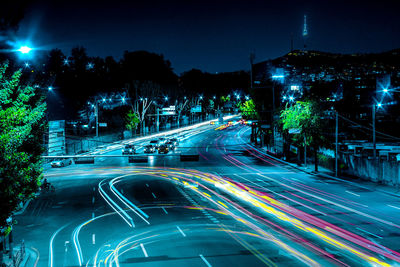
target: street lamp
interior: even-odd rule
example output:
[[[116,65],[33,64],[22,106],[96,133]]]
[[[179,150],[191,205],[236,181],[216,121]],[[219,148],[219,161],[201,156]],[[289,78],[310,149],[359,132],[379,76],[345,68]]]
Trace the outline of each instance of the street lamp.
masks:
[[[48,88],[48,91],[52,91],[53,89],[52,85],[51,87],[50,85]]]
[[[17,51],[21,52],[23,54],[27,54],[33,49],[27,46],[21,46]]]

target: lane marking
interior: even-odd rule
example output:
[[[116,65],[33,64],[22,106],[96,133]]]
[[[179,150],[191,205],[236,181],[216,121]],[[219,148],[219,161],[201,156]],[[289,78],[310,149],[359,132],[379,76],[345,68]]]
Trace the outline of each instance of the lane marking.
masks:
[[[168,213],[164,207],[162,207],[163,210],[167,215]]]
[[[154,193],[152,193],[153,196],[156,200],[156,197]]]
[[[344,191],[350,194],[354,195],[358,197],[359,197],[361,196],[357,194],[350,191],[346,191],[348,190]]]
[[[208,267],[212,267],[212,266],[205,258],[202,254],[199,255],[200,257]]]
[[[149,257],[148,256],[146,249],[145,249],[143,244],[141,242],[140,245],[144,254],[145,257]]]
[[[96,217],[95,216],[95,213],[93,211],[92,213],[92,218]]]
[[[95,245],[95,234],[92,234],[92,244]]]
[[[388,204],[387,206],[397,209],[399,209],[400,211],[400,207],[395,206]]]
[[[179,226],[176,226],[180,233],[185,237],[186,237],[186,234],[183,232]]]

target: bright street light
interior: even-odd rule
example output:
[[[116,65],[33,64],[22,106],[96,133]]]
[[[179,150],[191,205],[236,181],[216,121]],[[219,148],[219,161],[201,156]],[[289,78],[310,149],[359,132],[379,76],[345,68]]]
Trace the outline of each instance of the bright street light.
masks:
[[[30,52],[30,51],[33,49],[27,46],[21,46],[17,51],[21,52],[22,54],[26,54]]]
[[[48,91],[52,91],[53,89],[52,85],[51,87],[50,85],[48,88]]]
[[[168,101],[168,96],[165,96],[165,101]]]

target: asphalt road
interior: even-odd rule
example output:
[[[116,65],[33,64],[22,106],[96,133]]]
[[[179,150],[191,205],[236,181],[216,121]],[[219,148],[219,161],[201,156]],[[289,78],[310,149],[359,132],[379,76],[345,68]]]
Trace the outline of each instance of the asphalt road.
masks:
[[[250,127],[237,124],[225,128],[209,125],[194,128],[178,135],[182,139],[177,149],[164,156],[150,155],[148,163],[129,163],[127,157],[97,157],[94,164],[73,165],[55,169],[47,168],[44,176],[56,187],[55,192],[44,193],[31,202],[24,213],[16,217],[18,224],[13,228],[16,242],[24,238],[26,246],[38,252],[39,257],[30,259],[28,263],[33,266],[36,261],[38,266],[258,266],[332,266],[336,265],[359,266],[381,266],[398,265],[400,261],[400,198],[334,180],[326,179],[306,174],[276,161],[248,144]],[[110,145],[92,153],[96,155],[120,155],[122,145]],[[200,154],[199,162],[181,162],[178,157],[182,154]],[[143,155],[143,147],[149,140],[133,142],[139,155]]]

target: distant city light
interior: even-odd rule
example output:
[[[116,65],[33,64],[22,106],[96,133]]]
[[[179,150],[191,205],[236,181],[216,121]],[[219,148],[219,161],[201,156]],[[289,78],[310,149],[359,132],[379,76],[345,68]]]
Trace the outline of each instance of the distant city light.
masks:
[[[386,93],[390,92],[389,91],[388,88],[383,88],[383,92]]]
[[[168,96],[165,96],[165,101],[168,101]]]
[[[87,65],[87,69],[93,69],[94,65],[93,63],[88,63]]]
[[[294,91],[299,91],[300,87],[301,86],[295,85],[291,85],[291,90]]]
[[[22,54],[26,54],[30,52],[30,51],[33,49],[27,46],[21,46],[17,51],[21,52]]]
[[[26,68],[29,68],[30,64],[27,62],[25,62],[24,65]]]
[[[245,96],[245,99],[248,100],[249,100],[249,96]]]
[[[213,99],[216,99],[216,96],[213,96]]]
[[[48,91],[52,91],[53,89],[52,85],[51,87],[50,85],[48,88]]]
[[[274,75],[273,74],[272,79],[282,79],[286,76],[282,75]]]
[[[68,59],[64,59],[63,63],[64,61],[64,65],[68,65],[69,63]]]
[[[377,107],[380,108],[382,107],[382,103],[377,103]]]
[[[101,100],[104,102],[106,102],[106,99],[104,98]]]
[[[140,98],[140,101],[143,101],[143,98]]]
[[[289,96],[289,100],[292,101],[294,100],[294,97],[293,96]]]
[[[125,102],[125,97],[123,97],[121,98],[122,102]]]

